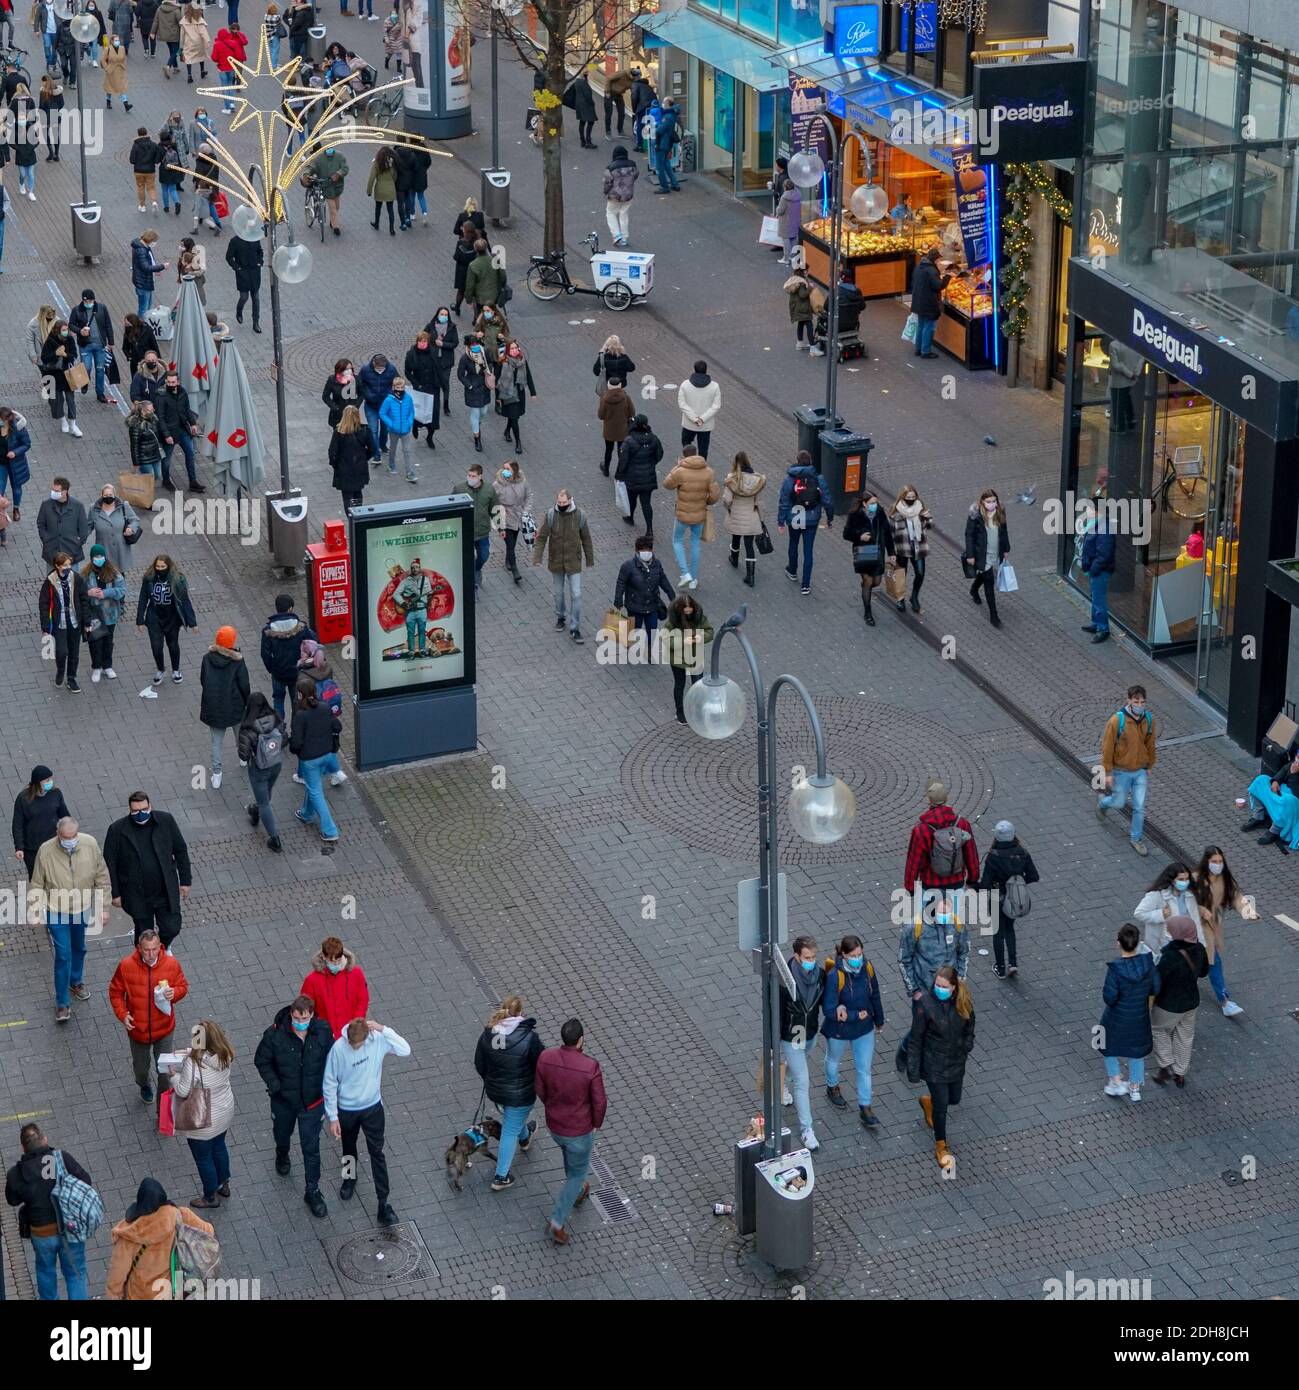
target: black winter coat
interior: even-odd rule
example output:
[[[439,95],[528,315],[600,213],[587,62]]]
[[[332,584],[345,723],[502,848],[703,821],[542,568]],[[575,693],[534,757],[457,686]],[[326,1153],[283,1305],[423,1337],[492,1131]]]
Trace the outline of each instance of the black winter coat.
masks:
[[[188,393],[184,387],[180,387],[174,392],[164,387],[155,401],[155,409],[158,416],[164,439],[168,437],[174,439],[182,433],[188,433],[191,427],[199,422],[192,408]]]
[[[805,1044],[811,1044],[819,1029],[826,977],[819,961],[815,962],[815,970],[804,975],[799,958],[791,956],[788,961],[789,969],[795,980],[798,997],[792,1000],[785,989],[780,990],[780,1032],[782,1041],[794,1042],[794,1028],[802,1028],[800,1036]]]
[[[1206,949],[1197,941],[1188,942],[1171,941],[1163,947],[1158,960],[1159,986],[1154,1005],[1167,1012],[1181,1014],[1197,1008],[1199,1004],[1198,980],[1208,975],[1209,965]]]
[[[150,350],[161,356],[158,341],[152,328],[146,323],[142,321],[139,329],[134,331],[129,327],[123,331],[123,348],[126,353],[130,370],[134,376],[143,358]]]
[[[54,1168],[53,1147],[46,1145],[22,1156],[6,1174],[5,1194],[8,1205],[19,1206],[18,1226],[20,1238],[30,1238],[32,1225],[49,1226],[57,1223],[58,1215],[52,1199],[56,1179],[42,1176],[43,1172]],[[92,1178],[72,1155],[61,1149],[65,1170],[72,1176],[92,1186]]]
[[[301,761],[311,761],[322,757],[336,750],[337,737],[341,732],[341,721],[334,715],[327,704],[319,703],[312,707],[299,709],[293,714],[290,743],[290,751],[297,755]]]
[[[656,466],[664,454],[662,443],[650,429],[639,430],[633,427],[619,448],[619,459],[615,473],[616,478],[624,481],[629,491],[652,491],[658,488]]]
[[[1010,842],[995,841],[988,851],[981,875],[976,886],[981,889],[996,889],[999,893],[1004,892],[1007,879],[1020,874],[1027,885],[1038,882],[1040,877],[1031,856],[1025,847],[1017,839]]]
[[[462,355],[457,368],[457,377],[464,389],[464,402],[466,407],[479,408],[488,406],[492,399],[492,393],[486,382],[486,369],[481,372],[477,370],[471,355],[467,352]]]
[[[200,670],[201,693],[200,721],[210,728],[219,729],[236,728],[242,721],[250,693],[250,682],[246,663],[240,652],[214,647],[204,654]]]
[[[472,223],[476,229],[476,236],[485,236],[486,223],[485,214],[480,210],[476,210],[470,214],[463,211],[457,213],[455,222],[451,230],[458,237],[461,228],[466,221]]]
[[[225,256],[226,263],[234,270],[236,290],[241,293],[259,292],[261,286],[264,249],[261,242],[249,242],[235,235],[228,243]]]
[[[265,1084],[272,1100],[297,1113],[312,1107],[323,1099],[323,1078],[328,1057],[334,1041],[329,1025],[320,1016],[314,1016],[301,1042],[292,1027],[291,1008],[287,1005],[278,1012],[272,1025],[266,1029],[256,1049],[254,1064]]]
[[[955,997],[942,1002],[931,989],[921,996],[915,1007],[907,1056],[907,1078],[913,1084],[923,1080],[939,1083],[960,1082],[964,1075],[967,1057],[973,1049],[975,1036],[975,1019],[973,1011],[969,1019],[963,1019],[957,1011]]]
[[[140,862],[136,848],[139,841],[135,833],[136,828],[128,815],[112,823],[105,838],[103,853],[110,875],[112,897],[121,898],[124,910],[132,917],[145,915],[154,905],[142,891]],[[168,908],[174,913],[179,913],[181,906],[179,887],[192,885],[192,873],[187,844],[174,816],[154,809],[152,813],[153,830],[152,843],[160,866]]]
[[[614,607],[626,607],[630,614],[648,615],[657,611],[661,601],[658,596],[661,589],[669,601],[675,598],[675,592],[656,556],[647,566],[634,557],[623,563],[617,577],[614,600]]]
[[[425,151],[399,145],[394,151],[394,172],[397,191],[423,192],[427,190],[427,175],[431,162],[431,156]]]
[[[322,401],[328,408],[328,423],[331,429],[337,426],[347,405],[361,405],[359,388],[354,380],[346,389],[332,372],[326,382],[321,394]],[[344,393],[350,391],[350,396]]]
[[[370,444],[367,431],[359,430],[344,435],[336,430],[331,438],[328,457],[333,472],[331,485],[343,493],[361,493],[368,486],[370,474],[369,464]]]
[[[886,557],[894,555],[894,546],[892,526],[881,504],[873,518],[869,516],[864,506],[854,508],[847,514],[842,536],[853,545],[878,544],[882,548],[878,565],[865,573],[878,576],[884,573]]]
[[[475,1069],[483,1079],[487,1098],[500,1106],[530,1106],[536,1101],[535,1078],[537,1060],[544,1047],[537,1032],[535,1019],[526,1018],[505,1037],[503,1046],[494,1046],[491,1028],[484,1029],[477,1043],[474,1061]]]
[[[455,353],[460,341],[457,326],[453,320],[449,321],[442,335],[443,340],[440,349],[437,345],[438,327],[435,320],[431,319],[424,329],[431,335],[431,348],[437,352],[439,368],[444,375],[444,380],[449,380],[449,374],[455,366]],[[462,283],[459,287],[464,288]]]
[[[579,122],[593,123],[596,119],[596,110],[593,91],[589,79],[582,75],[572,82],[565,96],[572,95],[572,107]],[[566,99],[565,104],[569,104]]]
[[[611,378],[619,377],[626,386],[630,383],[632,373],[636,370],[634,361],[625,353],[601,352],[595,360],[592,374],[598,376],[603,375],[606,389]]]
[[[426,351],[420,351],[413,345],[406,353],[403,366],[403,374],[409,386],[423,393],[432,394],[438,390],[440,379],[438,371],[439,352],[431,344]]]
[[[964,555],[973,556],[979,569],[983,570],[987,536],[987,529],[984,517],[977,507],[971,509],[966,522]],[[998,562],[1010,552],[1007,523],[1004,521],[999,524],[998,549]]]
[[[940,274],[935,262],[925,255],[918,263],[913,274],[911,310],[920,318],[935,320],[941,316],[942,310],[941,293],[952,277]]]
[[[476,254],[473,243],[458,240],[453,253],[454,267],[454,288],[461,293],[465,290],[468,265],[476,258]]]
[[[23,850],[24,862],[30,879],[36,853],[42,844],[55,836],[58,820],[70,814],[61,790],[56,788],[29,801],[25,788],[15,799],[12,820],[12,836],[14,851]]]

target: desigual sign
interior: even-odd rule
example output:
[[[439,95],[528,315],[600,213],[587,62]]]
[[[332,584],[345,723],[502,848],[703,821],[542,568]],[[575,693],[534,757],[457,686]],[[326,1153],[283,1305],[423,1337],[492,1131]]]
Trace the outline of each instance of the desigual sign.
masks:
[[[1088,64],[1078,60],[976,66],[971,114],[978,131],[980,163],[1028,162],[1076,157],[1082,153],[1086,126],[1085,113]]]
[[[1200,348],[1198,343],[1189,343],[1179,338],[1168,325],[1149,318],[1142,308],[1133,305],[1131,330],[1134,337],[1148,345],[1153,352],[1164,358],[1171,368],[1178,368],[1177,374],[1188,372],[1196,376],[1202,375],[1203,371],[1200,360]]]

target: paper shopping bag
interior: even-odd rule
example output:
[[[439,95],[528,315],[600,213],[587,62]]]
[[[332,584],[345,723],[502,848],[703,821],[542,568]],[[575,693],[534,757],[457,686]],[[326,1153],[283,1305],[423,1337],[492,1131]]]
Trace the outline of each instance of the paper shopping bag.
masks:
[[[602,628],[609,631],[613,634],[620,645],[625,646],[630,642],[634,627],[634,618],[630,616],[625,617],[616,609],[609,609],[605,616]]]
[[[894,562],[889,562],[885,576],[885,589],[890,598],[896,602],[903,600],[906,593],[906,570],[900,567]]]
[[[135,508],[143,510],[151,510],[155,499],[156,479],[153,473],[131,471],[119,472],[117,490],[118,496]]]
[[[89,373],[82,362],[77,361],[65,369],[64,373],[65,385],[69,391],[81,391],[89,386]]]
[[[997,591],[1009,593],[1017,591],[1019,586],[1015,572],[1012,565],[1008,561],[1004,561],[999,567],[996,584]]]
[[[773,215],[764,215],[758,241],[760,245],[770,246],[783,248],[784,242],[780,232],[779,219]]]
[[[174,1119],[174,1094],[169,1087],[161,1091],[159,1098],[158,1127],[160,1133],[167,1136],[174,1136],[175,1132]]]

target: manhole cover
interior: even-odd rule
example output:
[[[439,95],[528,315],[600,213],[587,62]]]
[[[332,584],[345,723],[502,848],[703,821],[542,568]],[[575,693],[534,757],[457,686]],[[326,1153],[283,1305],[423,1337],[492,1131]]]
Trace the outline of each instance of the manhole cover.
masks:
[[[1107,721],[1122,705],[1126,692],[1120,688],[1110,698],[1073,700],[1052,710],[1046,721],[1047,727],[1060,736],[1077,756],[1082,757],[1098,752]],[[1208,724],[1201,721],[1191,728],[1184,711],[1174,706],[1172,712],[1161,707],[1152,710],[1157,740],[1208,730]]]
[[[783,865],[845,863],[890,854],[901,865],[910,830],[925,805],[925,786],[936,776],[948,786],[950,804],[962,815],[974,819],[988,807],[992,792],[991,780],[963,744],[961,734],[904,708],[840,696],[814,701],[826,735],[829,770],[847,783],[857,798],[857,818],[845,839],[831,846],[812,846],[797,836],[784,813],[795,765],[815,771],[815,747],[801,707],[781,701],[779,765],[774,774],[781,807],[781,858]],[[757,859],[756,751],[752,708],[747,725],[728,741],[704,741],[677,722],[652,731],[631,748],[622,766],[622,786],[637,815],[696,848],[734,859]]]
[[[777,1271],[757,1256],[754,1237],[740,1237],[730,1219],[718,1219],[703,1231],[695,1244],[694,1267],[712,1298],[792,1300],[807,1298],[843,1300],[862,1297],[852,1274],[852,1259],[861,1257],[860,1246],[849,1231],[818,1211],[816,1218],[813,1262],[800,1271]]]
[[[415,1226],[410,1223],[401,1223],[390,1228],[367,1232],[343,1239],[333,1250],[334,1265],[339,1277],[356,1285],[370,1288],[425,1278],[438,1278],[437,1270]]]

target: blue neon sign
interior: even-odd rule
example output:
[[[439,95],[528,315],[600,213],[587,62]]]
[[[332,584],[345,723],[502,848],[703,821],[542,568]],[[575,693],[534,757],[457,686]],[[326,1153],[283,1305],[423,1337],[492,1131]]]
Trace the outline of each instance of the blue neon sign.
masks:
[[[859,4],[838,7],[834,13],[834,53],[838,59],[874,57],[880,53],[880,12],[878,4]]]
[[[919,54],[932,53],[937,49],[937,0],[919,0],[914,9],[916,21],[915,52]],[[898,47],[899,52],[906,53],[911,23],[912,9],[904,8],[900,12],[901,26]]]

